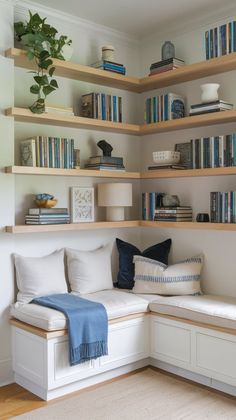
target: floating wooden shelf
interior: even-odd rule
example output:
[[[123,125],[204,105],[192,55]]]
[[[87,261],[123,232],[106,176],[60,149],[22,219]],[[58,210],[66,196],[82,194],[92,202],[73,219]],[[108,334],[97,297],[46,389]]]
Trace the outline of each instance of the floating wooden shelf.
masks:
[[[159,228],[189,229],[202,230],[210,230],[231,231],[236,231],[236,223],[234,224],[228,223],[214,223],[186,222],[170,222],[148,221],[140,221],[140,226],[144,227]]]
[[[145,77],[140,79],[141,91],[143,92],[148,91],[154,89],[161,88],[185,82],[199,79],[205,77],[229,71],[236,70],[236,53],[231,53],[231,54],[201,62],[196,63],[184,66],[180,68],[156,75]]]
[[[201,62],[183,66],[181,68],[150,77],[139,78],[120,75],[115,73],[97,69],[87,66],[66,61],[58,60],[54,59],[54,64],[56,67],[56,75],[77,80],[98,84],[135,92],[144,92],[154,89],[161,88],[213,75],[234,70],[236,69],[236,53],[231,53],[231,54]],[[31,62],[26,56],[26,52],[20,49],[12,48],[6,51],[5,55],[9,58],[14,58],[16,66],[29,69],[35,69],[35,65],[33,59]]]
[[[22,175],[35,175],[66,176],[89,177],[113,178],[134,179],[140,179],[140,172],[133,172],[111,171],[90,170],[84,169],[72,169],[50,168],[35,167],[17,166],[10,166],[5,168],[5,172],[8,173]]]
[[[211,168],[197,169],[175,170],[168,169],[154,170],[150,170],[146,172],[141,173],[140,175],[141,179],[149,179],[172,178],[181,178],[192,177],[217,176],[232,175],[236,175],[236,167],[222,167],[220,168]]]
[[[68,78],[73,79],[80,81],[84,81],[89,83],[93,83],[129,91],[136,92],[140,92],[140,82],[138,78],[134,77],[130,77],[125,75],[121,75],[113,72],[106,71],[83,65],[71,62],[62,60],[54,59],[53,64],[56,68],[55,75]],[[14,58],[16,66],[28,69],[35,70],[35,62],[28,59],[24,50],[13,48],[11,48],[6,51],[5,56],[9,58]]]
[[[85,129],[89,129],[101,131],[114,132],[124,134],[139,135],[140,131],[140,126],[138,125],[101,120],[76,116],[71,116],[59,115],[55,113],[50,113],[36,114],[32,113],[29,109],[13,107],[5,110],[5,115],[14,117],[16,121],[27,122],[51,125]]]
[[[139,221],[133,220],[129,221],[125,220],[126,221],[108,222],[105,221],[103,222],[79,223],[75,224],[71,224],[39,225],[22,225],[8,226],[5,228],[6,232],[11,233],[17,234],[24,233],[35,233],[65,231],[91,230],[102,229],[130,228],[139,226]]]
[[[177,130],[187,129],[205,126],[217,125],[220,124],[236,122],[236,109],[227,111],[215,112],[201,115],[184,117],[184,118],[177,119],[166,121],[150,124],[144,124],[140,126],[140,134],[145,135],[158,133],[169,132]]]

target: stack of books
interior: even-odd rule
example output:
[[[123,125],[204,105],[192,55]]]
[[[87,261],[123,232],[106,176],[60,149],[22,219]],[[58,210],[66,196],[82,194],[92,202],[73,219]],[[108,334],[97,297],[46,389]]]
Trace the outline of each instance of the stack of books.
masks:
[[[210,192],[210,208],[211,222],[216,223],[236,223],[236,191],[230,191],[228,192]]]
[[[154,220],[155,216],[155,211],[158,207],[162,206],[162,199],[164,195],[164,193],[155,192],[151,192],[149,193],[142,193],[142,219],[145,220]]]
[[[148,170],[167,170],[165,169],[182,170],[187,169],[187,166],[182,164],[163,164],[161,165],[156,165],[150,166],[149,165]]]
[[[91,93],[82,96],[82,116],[88,118],[93,118],[102,120],[106,120],[116,122],[122,122],[122,98],[118,96],[104,94],[102,93]]]
[[[177,207],[161,207],[156,209],[155,211],[155,215],[154,220],[159,221],[165,221],[180,222],[189,221],[191,222],[193,217],[192,212],[192,208],[189,206],[179,206]]]
[[[92,67],[108,71],[114,72],[116,73],[125,75],[126,73],[126,69],[123,64],[118,63],[111,61],[105,60],[101,60],[91,64],[91,68]]]
[[[199,115],[207,113],[217,112],[222,111],[229,110],[233,108],[233,104],[231,104],[221,100],[217,100],[217,101],[205,103],[202,103],[191,105],[189,115]]]
[[[210,137],[195,139],[191,139],[191,153],[192,169],[206,168],[229,167],[236,166],[236,133],[232,133],[234,134],[229,135]]]
[[[56,105],[45,105],[45,112],[48,113],[57,113],[63,115],[70,116],[74,116],[73,108],[71,107],[67,107]]]
[[[25,216],[25,224],[30,225],[41,225],[62,224],[66,224],[70,223],[70,216],[67,208],[30,208],[28,213],[29,214]]]
[[[155,75],[161,73],[179,68],[183,66],[185,64],[183,60],[174,57],[168,59],[153,63],[150,67],[150,71],[149,76]]]
[[[181,118],[185,116],[185,101],[183,97],[179,95],[173,93],[169,93],[169,94],[157,96],[150,98],[146,98],[145,115],[145,120],[147,124],[176,119]]]
[[[74,145],[74,139],[52,137],[40,136],[20,141],[20,147],[21,165],[24,166],[40,167],[73,169],[74,167],[75,152]]]
[[[205,44],[206,60],[224,55],[231,53],[236,51],[236,21],[232,21],[222,25],[218,27],[213,28],[205,32]]]
[[[125,171],[125,167],[123,163],[123,159],[122,157],[102,156],[93,156],[89,158],[89,163],[85,165],[86,170],[87,169],[97,170],[120,171]]]

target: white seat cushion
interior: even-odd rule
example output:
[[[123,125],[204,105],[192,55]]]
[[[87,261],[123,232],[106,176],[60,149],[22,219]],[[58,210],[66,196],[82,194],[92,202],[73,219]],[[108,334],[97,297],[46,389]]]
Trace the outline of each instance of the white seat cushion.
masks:
[[[108,319],[114,319],[132,314],[145,312],[148,311],[148,301],[134,294],[112,289],[114,290],[106,290],[89,294],[83,295],[83,298],[101,303],[105,306],[108,315]],[[34,304],[25,304],[17,303],[11,306],[11,315],[18,320],[48,331],[64,329],[66,328],[66,319],[63,313],[59,312],[59,311]]]
[[[169,315],[216,326],[226,328],[236,329],[236,298],[208,295],[203,295],[199,296],[184,296],[164,297],[158,296],[157,300],[149,304],[149,307],[152,312]]]

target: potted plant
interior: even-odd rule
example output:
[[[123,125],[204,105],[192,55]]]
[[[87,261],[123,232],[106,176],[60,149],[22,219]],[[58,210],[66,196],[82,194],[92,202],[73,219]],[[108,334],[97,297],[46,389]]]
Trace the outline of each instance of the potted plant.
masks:
[[[53,58],[64,60],[63,50],[68,53],[68,49],[71,45],[72,41],[65,35],[57,36],[58,32],[54,27],[46,23],[46,18],[41,18],[38,13],[33,14],[29,10],[29,18],[28,22],[16,22],[14,25],[15,34],[18,41],[22,43],[23,47],[26,49],[29,60],[35,60],[36,66],[36,71],[30,72],[33,73],[34,84],[30,87],[30,91],[32,94],[37,95],[37,99],[29,108],[34,113],[43,113],[45,110],[45,100],[47,96],[58,88],[58,84],[54,76],[55,68],[53,65]]]

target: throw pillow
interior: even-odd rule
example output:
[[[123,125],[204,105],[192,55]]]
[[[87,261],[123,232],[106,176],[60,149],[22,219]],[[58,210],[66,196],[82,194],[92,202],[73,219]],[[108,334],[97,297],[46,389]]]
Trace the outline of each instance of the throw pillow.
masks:
[[[113,288],[111,265],[111,250],[109,245],[90,251],[82,251],[70,249],[66,250],[67,257],[68,271],[69,282],[71,287],[72,292],[76,292],[81,294],[85,294]]]
[[[168,239],[163,242],[154,245],[148,248],[142,252],[135,246],[127,242],[121,240],[117,238],[116,241],[117,247],[119,254],[119,270],[117,280],[117,287],[123,289],[132,289],[134,285],[134,268],[133,257],[136,255],[141,255],[148,258],[159,261],[165,264],[168,264],[168,257],[171,245],[171,239]]]
[[[56,293],[67,293],[68,291],[65,275],[64,264],[64,249],[59,251],[56,251],[49,255],[41,257],[25,257],[15,254],[14,258],[16,273],[17,286],[19,291],[17,295],[17,301],[23,303],[29,303],[33,298]]]
[[[133,291],[135,293],[143,293],[165,295],[191,295],[200,293],[200,277],[203,261],[203,256],[199,255],[185,260],[169,266],[154,260],[139,256],[134,256],[135,270],[135,283]]]

